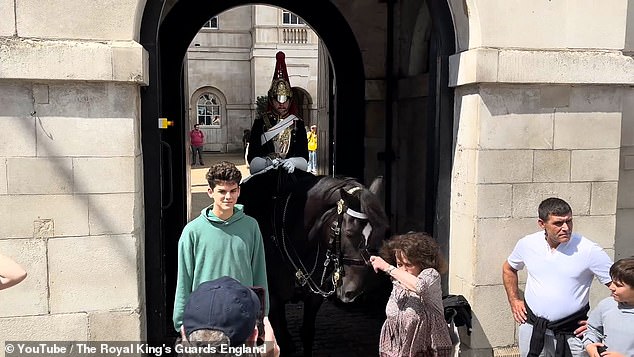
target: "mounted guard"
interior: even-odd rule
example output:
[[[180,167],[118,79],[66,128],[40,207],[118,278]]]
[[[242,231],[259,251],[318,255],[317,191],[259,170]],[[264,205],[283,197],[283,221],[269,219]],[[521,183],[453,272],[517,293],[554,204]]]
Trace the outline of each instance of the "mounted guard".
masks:
[[[262,115],[254,120],[252,127],[247,158],[251,174],[257,174],[263,171],[282,167],[289,173],[293,173],[296,167],[306,173],[308,162],[308,155],[307,140],[304,121],[297,116],[297,105],[294,100],[292,90],[288,76],[284,53],[280,51],[276,55],[276,64],[271,85],[268,94],[268,104],[267,111]]]

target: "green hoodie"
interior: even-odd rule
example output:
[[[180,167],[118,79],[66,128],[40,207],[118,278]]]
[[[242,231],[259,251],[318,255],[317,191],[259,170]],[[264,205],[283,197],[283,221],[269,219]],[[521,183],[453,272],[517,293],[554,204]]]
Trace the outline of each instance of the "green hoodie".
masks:
[[[225,276],[232,277],[247,286],[260,286],[267,289],[265,309],[268,316],[269,301],[264,249],[262,237],[257,221],[243,212],[243,205],[235,204],[233,214],[226,222],[214,215],[210,206],[201,211],[201,215],[190,222],[184,227],[178,243],[178,271],[173,316],[174,328],[179,331],[182,324],[183,311],[192,291],[196,289],[201,283]]]

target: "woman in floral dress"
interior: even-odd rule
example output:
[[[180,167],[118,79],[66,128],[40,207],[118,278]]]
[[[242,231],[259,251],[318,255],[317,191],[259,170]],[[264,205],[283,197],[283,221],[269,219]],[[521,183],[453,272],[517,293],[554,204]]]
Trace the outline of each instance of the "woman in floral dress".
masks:
[[[382,271],[389,275],[393,283],[393,288],[386,309],[386,320],[381,331],[379,351],[382,357],[397,357],[412,356],[421,357],[452,356],[453,350],[447,323],[444,318],[440,273],[446,271],[446,264],[440,253],[439,245],[428,234],[415,232],[393,237],[382,249],[382,255],[385,259],[374,255],[370,259],[375,271]]]

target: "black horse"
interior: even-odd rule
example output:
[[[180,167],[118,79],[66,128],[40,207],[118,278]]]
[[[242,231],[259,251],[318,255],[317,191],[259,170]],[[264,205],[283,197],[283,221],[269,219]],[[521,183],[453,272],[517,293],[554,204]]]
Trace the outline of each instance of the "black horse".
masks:
[[[365,250],[376,253],[389,234],[389,223],[381,203],[376,195],[382,183],[382,179],[376,179],[369,189],[353,179],[316,176],[298,170],[290,175],[279,168],[251,177],[241,184],[240,202],[245,205],[245,212],[258,220],[263,237],[266,257],[270,304],[269,319],[274,330],[283,356],[291,356],[295,350],[286,322],[285,306],[290,300],[304,302],[304,312],[301,333],[304,355],[312,355],[316,315],[324,299],[333,297],[345,303],[351,302],[371,286],[377,277],[362,254]],[[360,205],[362,214],[346,214],[347,208],[355,199]]]

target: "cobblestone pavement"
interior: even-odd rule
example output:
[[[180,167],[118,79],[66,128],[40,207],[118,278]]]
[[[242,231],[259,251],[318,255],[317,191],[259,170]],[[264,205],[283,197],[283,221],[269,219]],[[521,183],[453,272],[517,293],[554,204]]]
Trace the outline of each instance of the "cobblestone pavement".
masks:
[[[378,345],[381,326],[385,318],[383,313],[384,307],[377,306],[371,310],[363,307],[356,307],[346,308],[340,307],[330,301],[326,301],[322,306],[317,315],[315,339],[313,351],[313,356],[318,357],[354,357],[358,356],[367,357],[378,356]],[[287,304],[287,318],[290,332],[294,339],[297,350],[296,356],[303,356],[302,348],[299,333],[303,311],[303,303]]]

